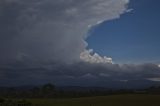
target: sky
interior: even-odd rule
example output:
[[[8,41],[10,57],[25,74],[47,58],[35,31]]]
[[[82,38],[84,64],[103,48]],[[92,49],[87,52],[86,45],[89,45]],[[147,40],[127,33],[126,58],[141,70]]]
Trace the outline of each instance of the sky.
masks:
[[[156,63],[160,63],[160,46],[159,48],[160,43],[159,41],[160,37],[160,33],[159,26],[160,28],[160,23],[159,18],[160,20],[160,13],[159,15],[160,6],[159,8],[160,1],[156,0],[131,0],[128,6],[131,10],[131,11],[122,15],[121,18],[109,21],[107,21],[100,25],[92,31],[90,35],[92,35],[86,40],[89,44],[89,48],[93,48],[95,52],[97,52],[102,55],[108,55],[112,57],[114,61],[114,62],[122,64],[127,63],[149,63],[151,62]]]
[[[159,32],[158,28],[159,24],[158,17],[158,4],[157,0],[151,2],[151,0],[88,0],[44,0],[1,0],[0,3],[0,86],[7,86],[35,85],[39,84],[52,83],[63,86],[100,86],[112,88],[137,88],[160,84],[160,74],[159,59],[158,36]]]

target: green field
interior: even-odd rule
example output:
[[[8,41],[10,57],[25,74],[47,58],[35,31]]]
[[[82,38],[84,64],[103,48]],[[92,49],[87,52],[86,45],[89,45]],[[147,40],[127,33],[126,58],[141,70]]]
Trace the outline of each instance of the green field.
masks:
[[[142,95],[120,95],[104,96],[90,97],[80,98],[64,99],[32,99],[28,101],[30,101],[34,104],[36,104],[40,106],[160,106],[160,95],[144,95],[140,94]]]

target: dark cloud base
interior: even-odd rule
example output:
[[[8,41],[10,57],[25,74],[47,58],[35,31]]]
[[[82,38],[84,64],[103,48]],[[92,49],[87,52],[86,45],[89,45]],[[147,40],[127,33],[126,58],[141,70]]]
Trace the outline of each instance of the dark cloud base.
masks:
[[[0,78],[0,84],[3,85],[8,85],[12,86],[21,85],[34,85],[48,83],[50,82],[59,85],[64,86],[99,86],[110,87],[133,88],[137,87],[138,88],[149,86],[156,84],[160,84],[159,79],[160,73],[160,69],[157,65],[153,64],[134,65],[130,65],[126,64],[125,65],[111,64],[95,64],[91,63],[79,62],[80,63],[70,64],[53,64],[55,63],[45,64],[31,65],[21,64],[21,66],[18,62],[17,64],[7,65],[7,67],[0,68],[1,77]],[[157,79],[157,81],[153,80],[151,79]]]

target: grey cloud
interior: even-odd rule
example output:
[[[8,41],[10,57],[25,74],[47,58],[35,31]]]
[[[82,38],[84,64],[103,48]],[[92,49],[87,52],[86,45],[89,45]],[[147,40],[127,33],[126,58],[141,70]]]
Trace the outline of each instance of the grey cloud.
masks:
[[[86,49],[87,45],[85,39],[87,36],[87,32],[89,29],[88,25],[92,26],[96,25],[98,21],[115,19],[120,17],[120,15],[126,11],[126,6],[129,1],[127,0],[66,0],[57,0],[59,1],[51,0],[2,0],[0,3],[0,24],[1,22],[0,29],[0,38],[1,43],[0,46],[1,53],[0,57],[1,63],[5,63],[9,61],[14,62],[18,60],[26,59],[37,62],[38,61],[56,61],[67,62],[71,63],[75,61],[80,61],[80,53]]]

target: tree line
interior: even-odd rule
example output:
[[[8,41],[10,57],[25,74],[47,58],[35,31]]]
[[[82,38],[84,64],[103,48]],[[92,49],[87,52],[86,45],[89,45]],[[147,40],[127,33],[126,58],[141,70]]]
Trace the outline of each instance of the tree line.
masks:
[[[153,87],[155,86],[145,89],[138,90],[134,89],[122,89],[118,90],[108,89],[98,89],[100,90],[95,89],[79,90],[67,90],[63,89],[63,90],[58,88],[53,84],[44,84],[46,85],[31,88],[27,89],[16,88],[12,87],[8,88],[0,88],[0,97],[5,98],[19,98],[23,99],[28,98],[71,98],[82,97],[97,96],[101,96],[123,94],[141,93],[150,94],[160,94],[160,87]]]

